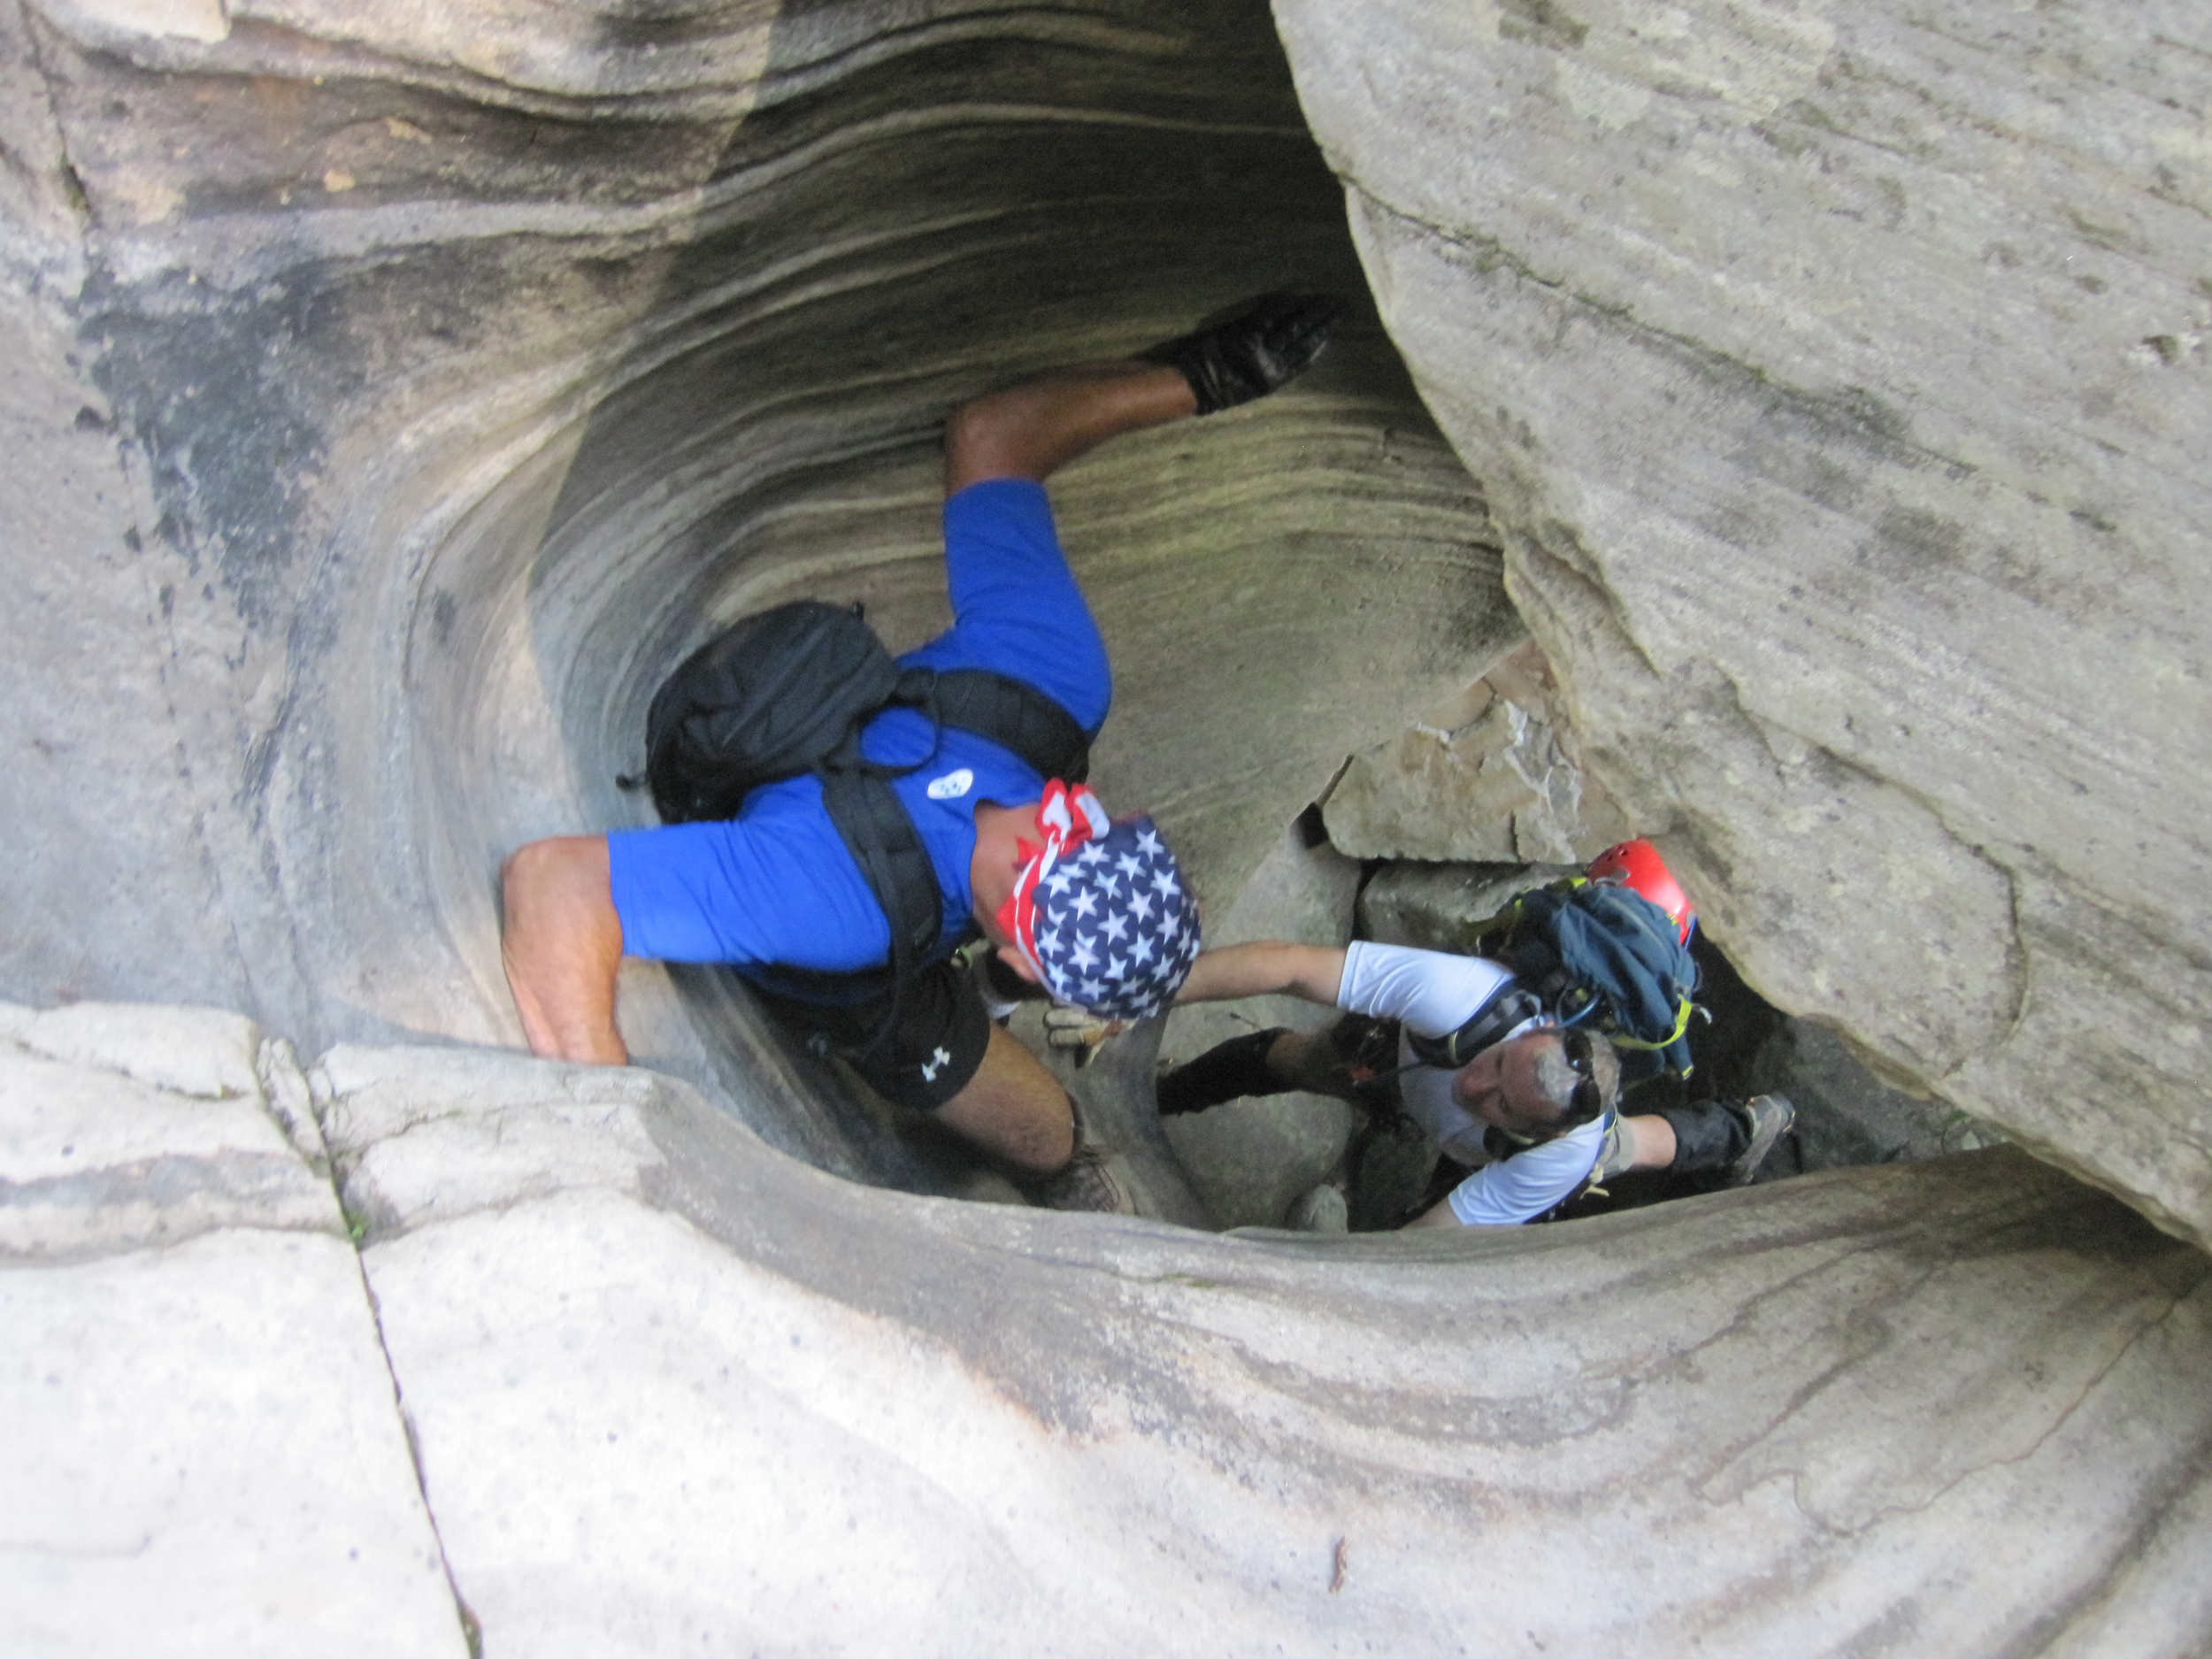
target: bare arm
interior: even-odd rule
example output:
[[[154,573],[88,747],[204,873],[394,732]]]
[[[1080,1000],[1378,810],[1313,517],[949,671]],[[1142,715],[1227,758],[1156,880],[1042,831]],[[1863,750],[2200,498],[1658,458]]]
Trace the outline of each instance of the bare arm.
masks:
[[[533,1053],[544,1056],[593,1064],[625,1064],[629,1057],[615,1019],[616,979],[622,953],[621,926],[611,900],[607,842],[603,836],[571,836],[530,842],[507,858],[502,874],[504,907],[503,956],[509,981]]]
[[[1505,1231],[1504,1224],[1467,1224],[1461,1221],[1453,1209],[1448,1196],[1405,1224],[1402,1230],[1422,1228],[1451,1227],[1474,1231]]]
[[[1198,404],[1188,383],[1176,369],[1131,360],[1071,365],[979,397],[958,409],[948,424],[946,441],[946,491],[949,495],[974,482],[1003,476],[1041,480],[1062,465],[1112,436],[1193,415]]]
[[[1177,1000],[1179,1003],[1227,1000],[1263,995],[1291,995],[1325,1006],[1335,1006],[1346,961],[1344,949],[1301,945],[1280,941],[1259,941],[1204,951],[1198,957]]]

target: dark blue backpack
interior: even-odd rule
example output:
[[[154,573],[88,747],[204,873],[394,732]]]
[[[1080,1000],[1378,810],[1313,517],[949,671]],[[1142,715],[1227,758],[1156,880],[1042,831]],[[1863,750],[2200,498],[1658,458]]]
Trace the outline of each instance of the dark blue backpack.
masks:
[[[1699,975],[1696,964],[1673,920],[1661,907],[1624,886],[1577,879],[1521,894],[1481,932],[1474,953],[1502,963],[1515,976],[1467,1025],[1443,1039],[1410,1039],[1423,1064],[1455,1066],[1518,1023],[1540,1010],[1568,1025],[1588,1025],[1621,1049],[1624,1083],[1671,1070],[1686,1077],[1692,1066],[1687,1034]]]

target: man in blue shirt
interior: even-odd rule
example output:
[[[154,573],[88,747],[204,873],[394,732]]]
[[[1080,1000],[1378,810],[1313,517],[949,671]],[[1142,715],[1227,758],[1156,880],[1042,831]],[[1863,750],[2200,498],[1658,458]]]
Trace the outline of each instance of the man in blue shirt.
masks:
[[[913,977],[889,984],[891,925],[823,806],[820,779],[805,775],[753,790],[735,819],[530,842],[503,866],[503,958],[533,1051],[576,1062],[627,1063],[616,1017],[616,972],[623,955],[734,965],[787,1028],[845,1056],[887,1099],[924,1110],[1002,1162],[1037,1201],[1064,1208],[1130,1210],[1129,1197],[1086,1147],[1072,1102],[1040,1062],[991,1019],[972,979],[949,956],[979,932],[1009,972],[1064,1002],[1118,1018],[1140,1018],[1168,1005],[1197,951],[1196,909],[1148,818],[1112,823],[1090,791],[1042,777],[1005,747],[895,707],[873,717],[861,734],[867,759],[909,770],[893,784],[928,856],[944,902],[938,947]],[[1263,396],[1312,363],[1338,309],[1321,297],[1273,295],[1134,359],[1073,366],[974,399],[947,424],[945,540],[955,626],[901,664],[989,670],[1025,681],[1094,733],[1107,714],[1111,682],[1102,642],[1059,547],[1041,480],[1106,438]]]

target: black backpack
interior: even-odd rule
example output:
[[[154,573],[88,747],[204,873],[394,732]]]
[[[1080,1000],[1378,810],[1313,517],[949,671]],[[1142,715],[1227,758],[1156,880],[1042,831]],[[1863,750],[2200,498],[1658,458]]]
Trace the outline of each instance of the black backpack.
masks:
[[[749,793],[765,784],[813,771],[822,778],[825,806],[891,925],[892,959],[884,980],[894,994],[937,953],[944,899],[926,851],[889,780],[920,768],[880,765],[863,757],[858,738],[868,719],[890,706],[906,706],[1004,746],[1047,778],[1084,780],[1092,736],[1047,695],[1019,680],[987,671],[901,668],[863,618],[862,611],[803,599],[741,619],[686,658],[658,689],[648,711],[646,776],[618,780],[627,789],[646,782],[664,824],[734,818]],[[747,966],[745,974],[773,991],[806,1001],[842,1000],[855,977]],[[895,1020],[895,1009],[869,1048],[879,1045]]]

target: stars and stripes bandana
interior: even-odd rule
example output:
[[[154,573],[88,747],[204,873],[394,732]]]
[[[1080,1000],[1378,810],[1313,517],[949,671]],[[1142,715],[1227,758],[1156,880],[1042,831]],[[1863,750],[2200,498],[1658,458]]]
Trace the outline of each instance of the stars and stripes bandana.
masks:
[[[1148,815],[1112,824],[1091,790],[1049,781],[1038,811],[1044,847],[1021,842],[1024,864],[1013,893],[996,918],[1003,933],[1017,943],[1055,998],[1111,1018],[1142,1018],[1166,1008],[1187,975],[1201,944],[1197,915],[1172,855]]]

